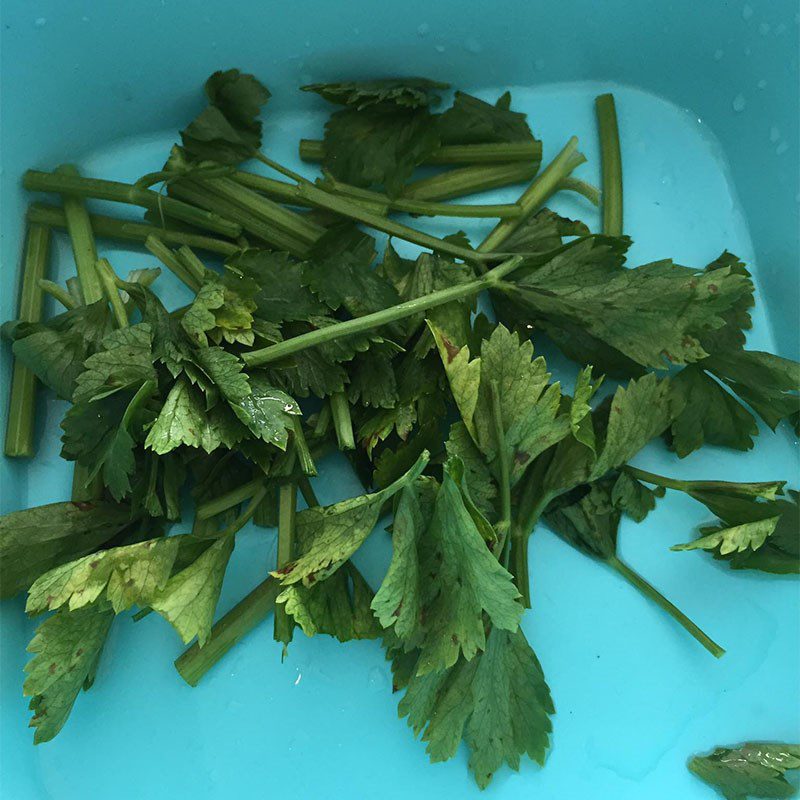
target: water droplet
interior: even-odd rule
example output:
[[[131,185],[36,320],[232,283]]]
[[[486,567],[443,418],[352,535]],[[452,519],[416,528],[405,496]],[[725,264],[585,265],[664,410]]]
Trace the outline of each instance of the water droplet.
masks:
[[[781,141],[778,145],[775,152],[779,156],[784,154],[789,148],[789,144],[785,141]]]
[[[537,71],[541,71],[545,68],[545,63],[543,59],[536,59],[534,62],[534,69]]]
[[[427,23],[423,23],[418,26],[417,31],[418,36],[423,37],[427,35],[430,31],[430,25]]]
[[[718,49],[714,51],[713,57],[715,61],[721,61],[724,56],[724,52],[722,49]]]
[[[90,20],[91,19],[87,16],[82,16],[81,20],[83,21],[81,22],[89,22]]]
[[[742,10],[742,18],[746,21],[752,18],[754,12],[752,7],[748,4],[745,4]]]
[[[469,52],[473,54],[477,54],[482,51],[482,47],[478,41],[473,38],[469,38],[465,43],[465,49]]]
[[[767,87],[768,84],[766,80],[762,79],[760,80],[759,80],[757,84],[757,88],[762,90]]]
[[[35,27],[40,28],[45,26],[48,20],[44,17],[39,17],[35,19],[34,23]]]
[[[660,177],[660,181],[662,185],[668,187],[673,184],[673,176],[669,173],[664,172]]]
[[[774,125],[770,127],[769,138],[770,142],[774,143],[779,141],[780,137],[780,129]]]
[[[439,53],[444,53],[446,49],[444,45],[440,44],[435,45],[435,50]]]
[[[746,100],[744,96],[740,92],[733,100],[732,105],[734,112],[741,112],[745,109],[746,105]]]
[[[771,30],[771,25],[765,22],[759,24],[759,32],[763,37],[769,34]]]

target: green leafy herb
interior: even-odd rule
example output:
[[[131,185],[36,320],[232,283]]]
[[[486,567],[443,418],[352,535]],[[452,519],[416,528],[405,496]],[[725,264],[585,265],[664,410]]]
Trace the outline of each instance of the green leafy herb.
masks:
[[[525,754],[542,765],[548,746],[554,707],[539,662],[521,630],[511,633],[493,628],[489,633],[485,651],[470,661],[460,660],[448,670],[421,675],[412,672],[398,710],[417,734],[421,732],[431,761],[436,762],[452,758],[463,739],[470,750],[469,764],[480,787],[486,787],[497,769],[507,762],[512,769],[519,769],[521,756]]]
[[[710,754],[691,758],[688,764],[689,770],[702,780],[717,789],[728,800],[746,800],[750,797],[757,798],[790,798],[796,794],[796,788],[784,777],[787,771],[800,769],[800,745],[764,742],[751,742],[740,746],[715,748]]]
[[[371,106],[386,104],[413,109],[432,105],[439,101],[436,91],[449,88],[447,84],[423,78],[403,78],[353,82],[325,83],[312,84],[301,87],[302,91],[317,93],[329,102],[352,107],[359,111]]]
[[[94,674],[114,616],[112,611],[101,606],[88,606],[76,611],[60,611],[40,624],[27,650],[34,654],[24,669],[27,673],[23,689],[24,695],[31,697],[30,705],[33,715],[30,725],[36,728],[34,740],[37,744],[51,740],[62,728],[81,689],[88,689],[93,682]]]
[[[540,173],[542,146],[506,91],[493,103],[458,91],[442,113],[433,109],[447,85],[416,77],[303,86],[334,104],[322,141],[300,140],[300,158],[324,166],[317,178],[298,174],[262,152],[262,111],[271,94],[254,76],[232,68],[211,74],[204,87],[208,102],[157,168],[131,183],[80,176],[73,166],[24,173],[24,188],[61,196],[64,208],[31,206],[19,318],[2,326],[16,360],[6,445],[9,456],[33,453],[32,400],[37,379],[64,401],[61,457],[74,463],[73,500],[0,516],[0,596],[28,590],[27,611],[50,614],[37,628],[24,691],[31,699],[36,742],[49,740],[62,728],[81,688],[91,686],[112,618],[136,607],[134,620],[156,612],[190,645],[175,666],[192,686],[274,609],[274,638],[286,647],[297,631],[344,640],[382,638],[397,689],[406,689],[399,712],[423,738],[433,761],[451,758],[464,741],[477,783],[484,788],[504,763],[517,770],[524,754],[542,764],[548,747],[553,706],[541,667],[521,628],[524,609],[535,604],[529,573],[529,538],[541,521],[577,549],[604,564],[668,614],[717,657],[723,650],[618,555],[619,525],[643,520],[669,488],[701,502],[712,516],[681,550],[705,550],[735,569],[800,573],[800,496],[782,481],[742,482],[669,478],[632,466],[631,459],[661,435],[680,458],[707,444],[749,450],[760,425],[800,424],[800,364],[745,347],[755,296],[747,266],[728,251],[702,269],[665,260],[630,269],[624,261],[632,239],[622,235],[622,155],[614,97],[597,98],[603,192],[572,173],[587,160],[572,135]],[[236,539],[249,523],[277,530],[277,555],[269,576],[214,624],[217,603]],[[95,236],[142,243],[189,293],[181,307],[168,306],[156,283],[161,269],[133,270],[124,281],[99,254]],[[709,773],[762,778],[784,793],[787,752],[759,748],[700,759]],[[362,545],[385,516],[393,556],[383,580],[371,586],[353,562]],[[309,479],[347,462],[365,488],[361,495],[321,507]],[[68,230],[76,275],[58,284],[42,280],[50,228]],[[603,209],[603,233],[545,207],[562,190]],[[144,207],[145,222],[87,214],[84,198]],[[528,180],[515,203],[443,202]],[[488,234],[412,218],[496,218]],[[542,353],[560,374],[571,374],[549,344],[576,363],[569,390],[553,380]],[[47,320],[39,307],[45,292],[68,310]],[[281,179],[236,166],[253,158]],[[378,264],[375,253],[386,236],[419,250],[396,249],[390,239]],[[202,262],[195,250],[221,255],[225,263]],[[623,381],[601,395],[605,375]],[[733,781],[732,797],[756,785]]]
[[[456,92],[452,107],[443,113],[437,122],[442,144],[469,144],[525,141],[534,139],[523,114],[510,110],[511,96],[509,92],[504,93],[493,105],[462,92]]]
[[[270,92],[253,76],[233,69],[214,73],[206,82],[205,89],[210,105],[181,132],[184,149],[190,156],[201,161],[209,160],[225,164],[234,164],[251,157],[260,146],[262,126],[257,117],[262,107],[270,97]]]

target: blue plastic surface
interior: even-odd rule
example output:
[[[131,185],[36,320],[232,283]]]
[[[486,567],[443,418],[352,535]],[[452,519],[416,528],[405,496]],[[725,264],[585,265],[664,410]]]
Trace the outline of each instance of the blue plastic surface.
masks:
[[[318,135],[326,110],[321,101],[293,91],[299,83],[350,76],[425,74],[490,97],[509,87],[551,157],[573,132],[590,161],[577,174],[599,180],[592,97],[613,88],[620,116],[626,197],[626,229],[636,240],[632,263],[668,256],[689,265],[704,265],[727,246],[754,266],[760,297],[750,346],[797,357],[798,247],[798,19],[796,2],[685,2],[455,3],[412,0],[380,9],[375,3],[230,4],[159,0],[99,3],[4,0],[2,7],[0,185],[0,318],[13,317],[24,202],[18,179],[24,169],[77,161],[88,175],[129,179],[159,166],[176,130],[200,107],[199,86],[211,70],[234,65],[258,74],[273,90],[265,125],[266,148],[291,165],[298,137]],[[463,751],[447,765],[432,765],[397,714],[387,666],[377,643],[297,638],[284,664],[265,624],[240,645],[194,690],[184,684],[171,665],[182,648],[173,630],[154,614],[134,626],[126,617],[114,627],[94,688],[79,698],[68,724],[54,742],[33,748],[20,684],[32,627],[17,599],[0,606],[0,796],[1,800],[170,799],[175,797],[438,798],[478,797]],[[532,608],[524,627],[542,662],[557,705],[552,751],[544,769],[525,763],[519,773],[499,772],[485,796],[657,800],[714,797],[683,766],[688,755],[721,742],[800,738],[800,593],[793,579],[733,572],[700,553],[670,553],[667,546],[687,539],[707,515],[688,498],[667,497],[643,525],[622,524],[621,554],[729,650],[718,662],[608,570],[564,545],[547,531],[536,532],[531,549]],[[764,431],[750,454],[705,449],[680,462],[656,443],[635,460],[642,467],[679,477],[799,481],[796,441]],[[67,497],[71,470],[58,458],[61,403],[44,400],[40,454],[34,462],[2,462],[0,504],[5,511]],[[240,536],[219,606],[222,613],[255,585],[274,561],[274,534],[252,528]],[[317,489],[323,502],[358,493],[359,485],[343,464],[325,461]],[[374,585],[385,569],[388,539],[379,527],[356,559]],[[148,254],[104,246],[118,271],[153,263]],[[559,198],[556,208],[598,224],[581,199]],[[541,348],[556,375],[570,387],[574,370],[555,353]],[[60,279],[72,271],[65,237],[58,236]],[[2,387],[8,383],[9,352],[3,344]],[[178,302],[181,290],[166,276],[160,279]]]

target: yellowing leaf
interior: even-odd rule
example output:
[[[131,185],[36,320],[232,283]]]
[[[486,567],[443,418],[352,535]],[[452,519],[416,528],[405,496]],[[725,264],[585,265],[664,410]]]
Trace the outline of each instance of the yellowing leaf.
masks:
[[[179,537],[169,537],[101,551],[52,569],[37,579],[30,588],[26,608],[27,613],[39,613],[46,610],[55,610],[66,604],[71,611],[93,603],[102,596],[109,600],[116,614],[136,604],[146,605],[167,582],[178,550]]]

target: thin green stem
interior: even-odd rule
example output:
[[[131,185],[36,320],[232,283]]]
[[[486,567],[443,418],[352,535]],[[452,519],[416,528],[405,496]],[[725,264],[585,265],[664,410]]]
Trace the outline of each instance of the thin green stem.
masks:
[[[263,482],[250,499],[246,508],[227,528],[223,530],[220,536],[234,535],[248,524],[255,514],[259,505],[266,496],[269,487]]]
[[[306,178],[268,157],[262,152],[258,151],[255,155],[255,158],[272,169],[298,183],[309,182]]]
[[[497,249],[529,217],[556,191],[561,180],[568,175],[581,163],[585,162],[585,157],[577,152],[578,139],[572,136],[562,150],[523,193],[518,202],[522,209],[522,215],[514,219],[500,221],[479,246],[478,250],[485,253]]]
[[[599,188],[589,183],[572,176],[566,176],[559,182],[558,189],[571,191],[580,194],[596,207],[600,205],[601,199],[601,193]]]
[[[349,402],[345,392],[335,392],[330,397],[330,403],[334,427],[340,450],[355,450],[355,442]]]
[[[752,482],[734,482],[710,480],[691,480],[687,481],[666,477],[631,466],[627,464],[620,469],[635,479],[661,487],[681,491],[686,493],[703,492],[721,492],[742,497],[762,497],[768,499],[774,499],[776,495],[781,494],[786,481]]]
[[[601,151],[602,179],[602,211],[603,233],[610,236],[621,236],[623,229],[623,197],[621,157],[618,124],[614,98],[611,93],[598,96],[595,101]]]
[[[68,230],[71,242],[78,278],[80,282],[84,303],[90,304],[102,300],[103,292],[95,267],[97,252],[90,219],[80,195],[73,195],[64,193],[62,197]],[[77,168],[72,165],[62,165],[54,175],[58,178],[80,178]]]
[[[226,200],[301,241],[308,245],[312,244],[326,231],[323,227],[229,178],[216,178],[202,181],[202,183],[211,187],[214,192]],[[300,187],[312,185],[304,183]]]
[[[297,185],[269,178],[264,176],[243,171],[238,171],[231,176],[236,182],[251,189],[266,195],[272,199],[297,207],[316,208],[313,203],[300,195]],[[384,215],[388,209],[387,205],[366,200],[362,198],[357,201],[373,212]],[[302,180],[312,185],[309,181]]]
[[[181,281],[192,291],[196,293],[200,287],[200,283],[191,272],[181,261],[172,250],[168,247],[159,239],[155,237],[148,237],[145,243],[145,247]]]
[[[103,258],[97,260],[96,265],[96,270],[99,276],[103,290],[111,306],[118,328],[123,328],[128,326],[128,317],[126,309],[117,287],[117,277],[107,259]]]
[[[525,608],[531,608],[530,584],[528,558],[528,545],[530,534],[512,526],[508,567],[514,577],[517,588],[522,596],[521,602]]]
[[[196,686],[205,674],[236,644],[266,618],[275,605],[275,599],[282,590],[281,584],[272,577],[268,577],[216,623],[212,628],[210,636],[202,648],[196,642],[183,653],[175,662],[175,667],[183,679],[191,686]]]
[[[253,497],[264,484],[264,479],[259,477],[244,484],[196,506],[195,515],[198,519],[203,520],[209,519],[237,506]]]
[[[306,503],[309,508],[321,506],[308,477],[304,475],[297,480],[297,485]]]
[[[295,517],[296,516],[297,488],[293,482],[279,486],[279,503],[277,557],[276,569],[280,569],[288,564],[294,555]],[[286,644],[291,640],[294,623],[292,618],[287,614],[283,605],[279,604],[275,606],[274,627],[273,635],[275,640]]]
[[[137,391],[131,400],[123,415],[120,425],[123,429],[127,430],[137,412],[149,399],[155,392],[157,388],[157,383],[153,380],[146,380]]]
[[[218,194],[206,185],[187,180],[181,180],[171,185],[170,190],[172,194],[205,208],[215,208],[221,213],[237,219],[246,232],[255,236],[273,246],[286,251],[299,258],[303,258],[308,254],[309,245],[274,225],[238,206]]]
[[[512,218],[520,215],[523,210],[515,203],[490,205],[466,204],[453,204],[415,200],[401,197],[394,199],[380,193],[364,189],[339,181],[327,173],[322,188],[336,194],[341,194],[355,200],[363,200],[396,211],[411,214],[429,216],[441,216],[475,218]]]
[[[236,252],[239,248],[233,243],[207,236],[159,227],[148,223],[130,221],[102,215],[89,214],[90,222],[96,237],[132,242],[144,243],[150,235],[169,245],[185,244],[195,248],[227,256]],[[63,209],[36,202],[29,209],[27,217],[29,222],[49,225],[54,228],[66,229],[67,225],[66,216]]]
[[[325,436],[331,423],[332,415],[331,407],[329,402],[324,402],[318,413],[315,423],[313,434],[317,438]]]
[[[12,374],[4,450],[5,456],[29,458],[35,455],[35,415],[37,380],[34,373],[15,359]],[[42,315],[44,294],[42,286],[49,262],[50,246],[50,228],[32,223],[28,228],[25,244],[25,253],[22,266],[22,281],[20,299],[18,307],[18,319],[25,322],[40,322]],[[67,298],[71,299],[65,291],[58,287]]]
[[[623,562],[613,555],[607,562],[613,569],[641,593],[653,601],[666,612],[687,631],[709,652],[716,658],[720,658],[726,651],[716,643],[682,612],[647,581]]]
[[[179,259],[192,277],[199,285],[204,282],[208,271],[203,263],[187,245],[181,245],[178,249],[177,254]]]
[[[521,162],[506,164],[471,166],[449,170],[429,177],[410,182],[404,189],[402,195],[405,198],[423,201],[441,201],[465,196],[530,180],[535,176],[539,168],[539,160],[531,163]]]
[[[340,215],[363,223],[368,226],[409,242],[465,260],[489,261],[497,259],[498,254],[494,253],[479,252],[430,235],[409,226],[373,213],[347,198],[329,193],[312,185],[303,185],[298,188],[301,195],[319,207]]]
[[[79,279],[75,276],[66,279],[65,284],[70,295],[75,303],[76,307],[83,305],[83,298]]]
[[[541,142],[537,141],[523,142],[457,145],[442,146],[425,159],[424,164],[495,164],[519,161],[533,161],[541,159]],[[318,162],[323,160],[325,156],[324,142],[320,140],[300,139],[299,152],[301,160],[309,162]]]
[[[89,477],[90,473],[89,469],[84,465],[76,461],[74,464],[71,497],[72,502],[88,502],[102,498],[103,494],[103,486],[102,479],[99,473],[92,478]]]
[[[500,555],[504,553],[511,522],[511,496],[510,473],[507,450],[505,443],[505,436],[499,391],[496,381],[492,380],[490,385],[491,391],[492,419],[497,450],[497,461],[499,468],[499,485],[501,505],[501,516],[496,528],[501,538]]]
[[[78,304],[75,299],[65,288],[54,282],[46,279],[40,279],[38,282],[39,288],[46,294],[52,297],[67,309],[70,310],[77,308]]]
[[[293,441],[302,473],[307,476],[316,476],[318,473],[302,427],[302,422],[299,416],[292,417],[293,427]]]
[[[318,329],[264,348],[243,353],[242,358],[249,367],[258,366],[278,360],[311,347],[343,337],[367,331],[417,314],[452,301],[476,295],[481,291],[499,283],[501,279],[519,266],[522,261],[521,256],[515,256],[498,265],[481,278],[468,283],[450,287],[394,306],[377,312]]]
[[[210,231],[232,237],[238,236],[241,232],[240,226],[209,211],[198,208],[152,190],[121,182],[81,177],[75,168],[66,170],[62,167],[54,173],[50,173],[30,170],[23,175],[23,184],[25,188],[32,191],[53,192],[75,197],[85,197],[140,206]]]

